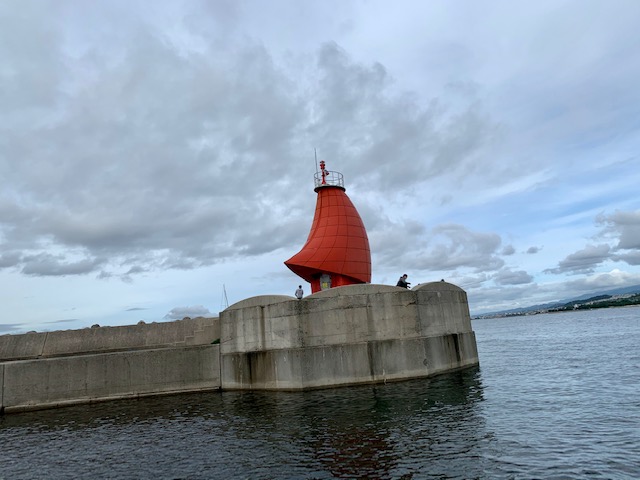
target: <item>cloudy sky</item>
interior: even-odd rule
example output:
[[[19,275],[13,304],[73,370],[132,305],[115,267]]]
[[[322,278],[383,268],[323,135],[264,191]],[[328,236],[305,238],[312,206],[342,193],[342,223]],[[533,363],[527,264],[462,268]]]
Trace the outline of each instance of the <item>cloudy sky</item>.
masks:
[[[640,284],[640,4],[637,0],[593,1],[321,1],[165,1],[9,0],[0,2],[0,292],[3,314],[0,333],[157,321],[219,312],[228,303],[259,294],[291,294],[301,281],[282,264],[304,245],[314,212],[314,147],[330,169],[344,173],[347,192],[363,217],[372,247],[373,283],[392,284],[405,272],[413,284],[444,279],[467,289],[472,314],[567,298],[614,287]]]

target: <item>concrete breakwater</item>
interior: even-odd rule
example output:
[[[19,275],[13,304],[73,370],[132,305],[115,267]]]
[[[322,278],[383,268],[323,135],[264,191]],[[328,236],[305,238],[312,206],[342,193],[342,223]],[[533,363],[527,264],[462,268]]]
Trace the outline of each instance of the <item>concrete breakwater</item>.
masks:
[[[299,300],[286,296],[263,296],[246,299],[221,312],[220,318],[198,318],[162,323],[0,336],[0,407],[5,413],[122,398],[185,392],[230,389],[296,390],[399,380],[432,375],[479,364],[465,291],[447,282],[432,282],[407,290],[396,287],[369,284],[340,287],[323,291]]]
[[[220,337],[219,320],[215,318],[195,318],[171,322],[112,327],[102,327],[73,330],[0,336],[0,409],[5,412],[29,410],[116,399],[182,392],[219,389],[219,345],[211,343]]]

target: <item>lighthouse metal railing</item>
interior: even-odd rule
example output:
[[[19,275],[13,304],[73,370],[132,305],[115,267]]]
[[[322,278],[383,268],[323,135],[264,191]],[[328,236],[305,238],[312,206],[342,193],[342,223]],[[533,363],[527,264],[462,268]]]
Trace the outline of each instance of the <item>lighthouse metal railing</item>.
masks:
[[[336,186],[344,188],[344,183],[343,174],[335,171],[324,170],[314,173],[314,187],[329,186]]]

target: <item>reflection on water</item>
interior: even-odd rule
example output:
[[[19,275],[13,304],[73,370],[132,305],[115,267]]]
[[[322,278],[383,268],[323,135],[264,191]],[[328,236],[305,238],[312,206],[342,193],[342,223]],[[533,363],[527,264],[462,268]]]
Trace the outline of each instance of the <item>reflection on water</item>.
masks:
[[[28,478],[46,473],[49,479],[73,476],[192,478],[209,478],[228,475],[250,478],[415,478],[426,473],[468,478],[470,472],[482,472],[476,451],[487,438],[478,408],[482,395],[478,368],[473,368],[433,378],[381,385],[300,392],[231,392],[184,395],[100,404],[5,416],[0,419],[3,451],[13,458],[4,472],[7,478]],[[451,465],[451,458],[465,458],[458,466]],[[57,463],[51,471],[51,459]]]
[[[261,425],[261,432],[274,430],[290,439],[297,439],[298,445],[319,468],[316,474],[326,471],[339,478],[405,476],[409,477],[424,468],[425,457],[429,459],[435,472],[439,461],[446,463],[447,456],[471,450],[483,435],[481,418],[477,414],[477,404],[482,398],[477,368],[431,379],[383,385],[308,392],[291,396],[290,394],[237,394],[231,401],[234,414],[248,419],[249,424]],[[442,474],[450,470],[449,465],[443,465]]]

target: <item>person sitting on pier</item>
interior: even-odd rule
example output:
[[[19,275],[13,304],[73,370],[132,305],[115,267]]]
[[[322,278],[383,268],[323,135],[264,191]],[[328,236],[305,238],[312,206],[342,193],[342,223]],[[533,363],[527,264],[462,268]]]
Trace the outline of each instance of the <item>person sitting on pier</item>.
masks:
[[[401,276],[396,285],[396,286],[404,288],[409,288],[410,283],[408,282],[407,281],[407,274],[403,274],[405,275]]]

